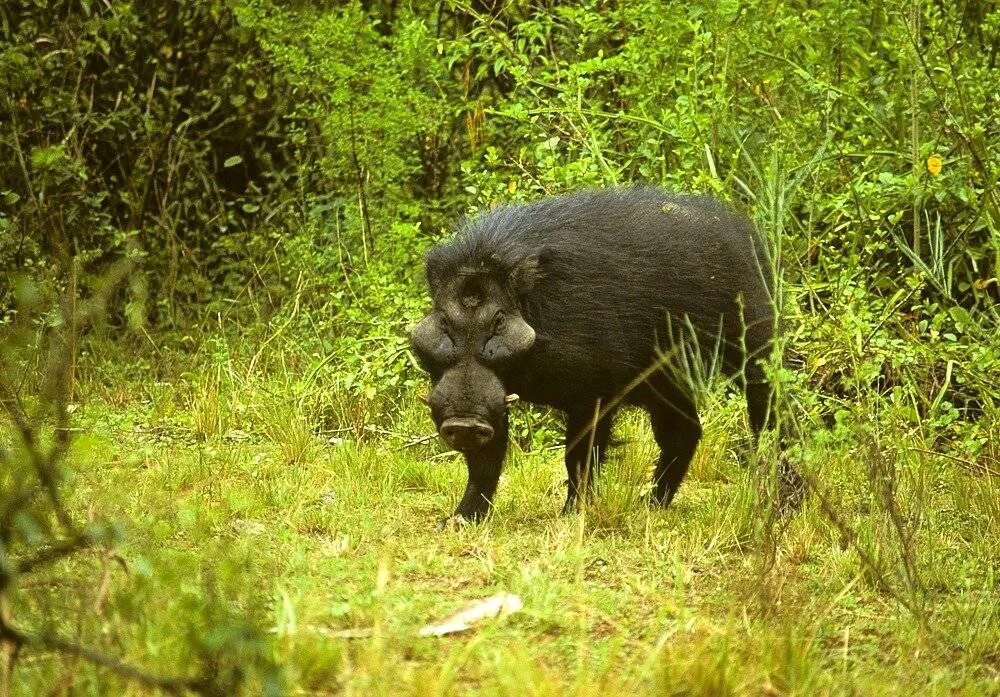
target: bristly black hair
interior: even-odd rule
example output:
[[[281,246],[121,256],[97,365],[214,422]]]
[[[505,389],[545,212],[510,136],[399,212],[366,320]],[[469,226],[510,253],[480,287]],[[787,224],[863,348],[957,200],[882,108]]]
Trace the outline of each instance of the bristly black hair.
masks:
[[[455,276],[482,273],[495,274],[499,280],[507,280],[524,263],[543,254],[546,232],[556,228],[571,228],[589,215],[599,215],[611,205],[630,200],[637,203],[653,200],[669,200],[671,196],[657,186],[635,186],[585,191],[554,197],[531,203],[515,204],[502,204],[488,212],[461,221],[452,239],[431,249],[425,257],[425,271],[432,293],[436,291],[441,280]]]
[[[524,205],[504,204],[485,214],[463,220],[459,225],[456,234],[446,243],[434,247],[426,254],[425,265],[427,279],[433,293],[437,290],[442,280],[450,277],[480,273],[492,274],[500,280],[507,280],[514,271],[534,251],[525,247],[522,233],[527,226],[533,224]]]

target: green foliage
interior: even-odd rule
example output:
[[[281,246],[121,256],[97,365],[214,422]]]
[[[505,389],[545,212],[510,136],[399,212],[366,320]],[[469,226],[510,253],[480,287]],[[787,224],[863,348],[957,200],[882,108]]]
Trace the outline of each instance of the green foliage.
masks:
[[[82,508],[70,499],[89,485],[74,478],[68,459],[87,462],[101,458],[89,440],[71,443],[71,417],[81,406],[73,401],[78,334],[106,304],[106,298],[62,298],[56,321],[38,322],[48,309],[31,281],[22,280],[17,287],[22,303],[14,323],[0,327],[0,407],[3,419],[0,429],[0,690],[5,694],[29,694],[51,680],[46,676],[61,660],[66,662],[65,685],[97,684],[99,692],[120,691],[129,683],[174,694],[235,694],[251,683],[263,694],[280,694],[283,676],[271,657],[271,646],[251,620],[252,611],[237,612],[222,595],[238,587],[240,570],[229,568],[228,560],[215,567],[190,569],[187,578],[174,567],[152,568],[147,557],[127,544],[123,527],[89,505]],[[151,588],[170,591],[169,599],[158,599],[157,612],[171,606],[180,616],[176,625],[149,630]],[[158,645],[155,666],[147,667],[149,656],[122,649],[122,644],[141,644],[141,637]],[[217,571],[237,575],[237,583],[217,583]],[[101,292],[111,295],[122,276],[107,280]],[[155,635],[162,628],[171,633],[168,642]],[[121,577],[135,574],[135,583],[121,583]],[[35,366],[39,353],[46,355],[41,370]],[[67,584],[67,578],[79,579],[77,585]],[[203,587],[191,581],[200,575]]]
[[[613,6],[598,2],[549,5],[452,3],[437,8],[353,3],[332,11],[301,4],[293,10],[256,2],[239,9],[240,21],[262,36],[268,54],[303,98],[294,113],[314,126],[323,150],[312,159],[331,195],[321,194],[301,210],[307,238],[315,240],[307,257],[291,256],[289,267],[324,272],[337,304],[334,333],[356,337],[335,349],[352,386],[370,395],[407,378],[400,339],[361,348],[370,338],[401,335],[412,314],[396,307],[401,295],[412,297],[419,250],[441,229],[442,215],[467,207],[587,186],[654,180],[677,189],[709,191],[747,206],[780,246],[794,295],[785,300],[835,322],[797,333],[798,349],[825,354],[830,334],[854,332],[829,311],[845,301],[868,319],[869,338],[850,362],[863,370],[824,385],[846,400],[873,374],[862,366],[894,361],[917,371],[902,383],[920,416],[942,404],[979,405],[997,397],[981,369],[995,353],[998,195],[994,187],[1000,155],[988,137],[985,102],[997,83],[981,30],[997,18],[940,6],[926,9],[919,21],[890,7],[835,3],[765,9],[733,5],[668,7],[650,1]],[[935,405],[929,389],[958,355],[973,356],[974,373],[945,386],[945,397]],[[945,357],[912,344],[912,336],[944,335],[956,352]],[[925,160],[934,153],[944,158],[940,176],[928,171]],[[950,30],[969,39],[963,43],[946,42]],[[886,79],[904,71],[909,80]]]
[[[0,314],[4,378],[28,411],[44,409],[67,374],[79,379],[72,403],[96,406],[83,423],[98,435],[67,451],[79,476],[58,481],[77,516],[100,500],[139,523],[139,530],[91,519],[93,556],[52,571],[50,589],[18,596],[16,620],[52,614],[54,627],[158,663],[216,671],[224,691],[247,664],[267,668],[273,649],[302,688],[371,692],[390,674],[406,687],[477,688],[520,695],[528,683],[543,691],[695,693],[885,691],[884,661],[923,691],[990,688],[997,622],[990,540],[996,540],[1000,346],[1000,135],[994,102],[1000,90],[1000,10],[988,3],[738,2],[416,0],[103,2],[13,0],[0,5]],[[421,255],[457,218],[478,208],[586,187],[635,182],[717,195],[750,214],[779,251],[787,365],[781,372],[804,434],[797,446],[817,493],[804,514],[787,524],[762,514],[760,485],[728,456],[744,432],[739,411],[711,390],[706,436],[677,512],[652,515],[638,498],[651,454],[643,427],[626,421],[624,458],[611,462],[588,511],[552,528],[537,502],[558,496],[559,484],[536,474],[561,439],[548,413],[516,410],[504,524],[437,542],[413,523],[447,511],[456,475],[449,456],[426,443],[430,424],[412,405],[425,380],[408,352],[407,329],[426,309]],[[474,640],[453,654],[419,646],[405,633],[442,589],[514,584],[535,614],[497,636],[525,649],[480,654]],[[133,572],[95,619],[62,602],[65,578],[89,578],[116,553]],[[2,540],[20,559],[69,534],[37,496]],[[3,438],[2,505],[34,482],[16,430]],[[388,629],[363,648],[316,643],[323,630],[362,623]],[[55,374],[49,348],[61,335],[79,337],[79,362]],[[241,631],[243,615],[271,611],[277,646]],[[617,630],[631,648],[629,668],[590,647]],[[375,581],[383,555],[398,573],[415,575],[414,592]],[[127,462],[134,492],[96,464],[91,448],[109,462]],[[67,304],[96,300],[85,321],[67,334]],[[46,684],[58,668],[48,662],[32,666],[29,684]],[[922,661],[933,655],[964,656],[962,667]],[[479,673],[457,678],[470,655]],[[611,553],[629,560],[622,574]]]
[[[989,103],[998,86],[994,32],[999,16],[968,3],[902,7],[861,3],[664,5],[658,2],[512,3],[280,3],[254,0],[238,3],[62,4],[43,14],[27,3],[8,3],[3,11],[4,146],[11,155],[0,167],[0,190],[11,211],[1,215],[0,262],[65,276],[71,255],[90,269],[127,253],[143,263],[128,289],[124,315],[132,328],[224,315],[241,324],[296,314],[314,334],[321,322],[334,332],[311,347],[343,368],[330,380],[360,396],[413,381],[402,338],[420,306],[419,255],[453,218],[471,207],[594,185],[655,181],[675,189],[711,192],[749,209],[781,248],[794,297],[814,317],[847,300],[891,341],[863,341],[863,349],[938,334],[981,369],[996,351],[988,338],[997,326],[1000,195],[995,188],[1000,161]],[[965,375],[947,388],[946,401],[957,405],[995,399],[983,380]],[[901,361],[938,376],[950,361],[912,349]],[[796,343],[807,353],[828,343],[819,330]],[[925,166],[930,155],[942,158],[939,175]],[[919,412],[930,406],[924,386],[919,387]]]

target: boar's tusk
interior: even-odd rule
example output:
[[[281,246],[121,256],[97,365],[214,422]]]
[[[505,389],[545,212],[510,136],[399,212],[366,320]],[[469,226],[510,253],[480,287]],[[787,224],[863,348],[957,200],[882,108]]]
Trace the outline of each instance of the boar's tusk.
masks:
[[[505,397],[504,401],[507,407],[511,407],[518,403],[520,399],[519,395],[515,393],[511,393]]]
[[[420,401],[426,405],[429,405],[429,397],[427,393],[421,393],[418,397]]]

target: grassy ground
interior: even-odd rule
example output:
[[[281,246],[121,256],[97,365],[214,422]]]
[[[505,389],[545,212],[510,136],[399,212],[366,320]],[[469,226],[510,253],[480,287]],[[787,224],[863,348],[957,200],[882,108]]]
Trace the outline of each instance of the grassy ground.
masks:
[[[114,382],[93,373],[78,411],[70,505],[83,516],[104,513],[122,521],[128,534],[119,560],[92,554],[53,570],[72,579],[31,595],[36,606],[18,608],[21,615],[44,612],[47,605],[74,608],[87,619],[71,625],[79,636],[163,672],[186,672],[186,641],[208,595],[231,613],[251,616],[267,631],[292,694],[781,694],[1000,694],[1000,481],[992,455],[974,461],[931,454],[929,444],[876,404],[859,405],[856,421],[816,435],[805,445],[804,466],[821,488],[795,516],[779,521],[766,514],[758,469],[736,457],[746,439],[742,400],[716,393],[705,411],[706,435],[687,480],[670,511],[649,510],[640,500],[656,452],[641,412],[627,413],[615,432],[623,444],[613,452],[594,502],[581,514],[559,516],[564,491],[560,449],[512,450],[491,520],[455,531],[436,532],[436,521],[451,511],[464,483],[464,466],[434,440],[412,443],[433,428],[416,399],[400,403],[390,426],[366,430],[364,417],[318,432],[314,410],[330,409],[344,417],[349,408],[321,390],[312,402],[296,398],[293,383],[263,378],[228,379],[223,371],[190,371],[164,382],[123,378],[143,372],[118,364]],[[83,693],[143,692],[69,659],[35,655],[19,666],[15,694],[33,695],[67,682]],[[440,638],[418,638],[417,629],[468,602],[500,591],[519,594],[524,611],[469,632]],[[334,635],[349,628],[372,629],[372,635],[348,640]]]

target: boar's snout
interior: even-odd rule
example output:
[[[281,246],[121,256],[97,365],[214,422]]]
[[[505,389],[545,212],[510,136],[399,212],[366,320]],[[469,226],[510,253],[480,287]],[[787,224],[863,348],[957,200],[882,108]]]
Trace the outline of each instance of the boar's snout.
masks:
[[[506,392],[502,383],[495,373],[474,360],[466,360],[445,371],[434,386],[428,399],[433,419],[444,442],[454,449],[468,453],[481,449],[499,438],[506,439],[505,429],[507,405],[505,401]]]
[[[440,435],[449,446],[460,451],[466,451],[479,449],[491,441],[494,435],[494,428],[480,418],[474,417],[453,417],[444,421],[439,430]]]

